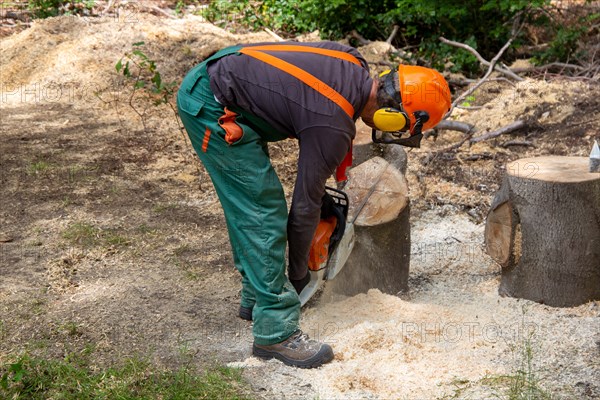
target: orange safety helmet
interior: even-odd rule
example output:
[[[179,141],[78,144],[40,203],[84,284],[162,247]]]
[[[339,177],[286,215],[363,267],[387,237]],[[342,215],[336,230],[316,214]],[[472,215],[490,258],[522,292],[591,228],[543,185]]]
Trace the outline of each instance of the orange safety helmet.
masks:
[[[380,75],[386,92],[397,103],[396,107],[387,107],[381,108],[374,113],[373,121],[378,130],[392,132],[409,130],[412,134],[417,133],[413,131],[419,119],[423,131],[435,127],[451,108],[451,98],[449,86],[443,76],[437,71],[426,67],[405,65],[400,64],[397,71],[387,70]]]

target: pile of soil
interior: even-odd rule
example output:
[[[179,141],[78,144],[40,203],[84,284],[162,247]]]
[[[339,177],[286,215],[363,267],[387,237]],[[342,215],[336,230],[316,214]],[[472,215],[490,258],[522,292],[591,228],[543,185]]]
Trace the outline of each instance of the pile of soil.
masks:
[[[488,397],[502,392],[505,378],[518,368],[520,350],[529,342],[534,350],[533,363],[543,386],[566,397],[591,399],[600,397],[598,354],[600,339],[600,302],[591,302],[580,307],[556,309],[522,300],[500,298],[497,294],[500,270],[482,250],[482,222],[507,160],[539,154],[586,155],[599,131],[599,87],[583,82],[527,80],[513,87],[502,83],[484,85],[474,96],[480,109],[456,112],[454,117],[476,124],[479,135],[518,119],[528,120],[528,128],[510,135],[533,143],[536,147],[501,147],[502,137],[431,158],[432,154],[462,138],[462,133],[440,132],[409,153],[408,177],[411,188],[413,242],[409,296],[400,298],[374,291],[347,299],[327,294],[302,316],[304,331],[335,346],[336,360],[318,370],[302,371],[250,358],[251,324],[235,318],[239,301],[239,277],[233,266],[223,214],[209,179],[184,139],[169,107],[149,107],[144,129],[137,114],[128,106],[131,84],[117,74],[114,65],[134,43],[144,41],[143,52],[156,61],[164,81],[180,81],[191,67],[219,48],[235,43],[273,40],[267,33],[233,35],[191,16],[175,20],[137,12],[132,19],[61,17],[35,21],[30,28],[0,40],[1,113],[0,176],[3,194],[0,206],[0,364],[19,351],[60,357],[94,343],[94,361],[104,366],[131,354],[151,355],[155,362],[176,367],[185,348],[200,367],[216,361],[242,366],[257,398],[408,398]],[[289,198],[294,181],[297,146],[293,140],[271,145],[272,160]],[[376,42],[363,50],[370,62],[386,58],[390,47]]]

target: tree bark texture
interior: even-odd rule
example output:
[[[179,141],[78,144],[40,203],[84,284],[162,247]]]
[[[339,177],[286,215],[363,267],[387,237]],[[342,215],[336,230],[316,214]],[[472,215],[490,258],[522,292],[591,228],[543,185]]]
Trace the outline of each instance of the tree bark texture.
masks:
[[[485,237],[487,253],[503,267],[499,293],[503,296],[523,298],[558,307],[576,306],[589,301],[600,299],[600,174],[588,173],[588,158],[582,157],[548,156],[522,159],[507,164],[507,172],[500,189],[496,195],[486,221]]]

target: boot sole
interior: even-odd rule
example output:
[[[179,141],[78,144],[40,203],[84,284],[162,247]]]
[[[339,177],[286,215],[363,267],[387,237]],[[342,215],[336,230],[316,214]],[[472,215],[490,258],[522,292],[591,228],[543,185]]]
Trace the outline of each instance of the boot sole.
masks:
[[[263,359],[270,359],[274,358],[280,360],[286,365],[305,369],[318,367],[332,360],[334,356],[332,348],[328,345],[323,345],[318,353],[306,360],[297,360],[286,357],[280,353],[259,348],[253,345],[253,355]]]

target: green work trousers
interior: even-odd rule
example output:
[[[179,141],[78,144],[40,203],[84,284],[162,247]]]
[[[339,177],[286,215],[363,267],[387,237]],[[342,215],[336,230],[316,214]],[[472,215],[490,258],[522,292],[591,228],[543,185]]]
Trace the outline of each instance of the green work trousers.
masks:
[[[210,88],[206,63],[214,57],[193,68],[183,81],[177,96],[178,111],[193,146],[211,178],[223,208],[232,249],[234,263],[242,278],[241,306],[253,308],[253,336],[256,344],[267,345],[278,343],[290,337],[298,328],[300,305],[298,296],[285,274],[285,254],[287,242],[287,208],[282,186],[270,162],[266,141],[250,126],[243,115],[237,115],[235,122],[243,129],[243,137],[230,145],[225,139],[225,132],[217,120],[226,113],[223,106],[217,102]]]

